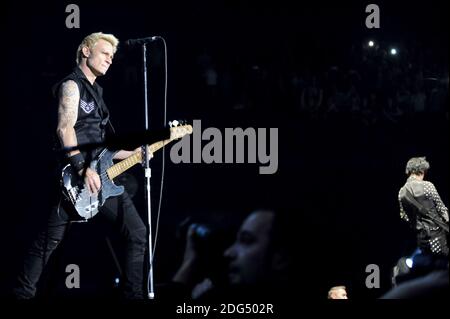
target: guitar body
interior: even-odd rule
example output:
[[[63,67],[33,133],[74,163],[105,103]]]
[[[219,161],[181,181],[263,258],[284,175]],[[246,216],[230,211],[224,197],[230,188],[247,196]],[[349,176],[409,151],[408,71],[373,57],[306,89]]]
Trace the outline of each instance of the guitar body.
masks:
[[[91,162],[90,168],[96,171],[100,177],[101,183],[101,188],[97,194],[95,195],[90,194],[88,189],[79,175],[75,172],[70,164],[69,164],[63,168],[61,184],[62,182],[63,193],[72,204],[77,214],[84,219],[89,219],[93,217],[98,213],[99,209],[105,202],[107,198],[121,195],[124,191],[124,187],[115,185],[106,173],[107,169],[113,166],[113,158],[116,152],[112,152],[106,149],[104,149],[100,154],[97,159]]]
[[[113,179],[134,165],[142,162],[142,152],[137,152],[127,158],[116,164],[113,163],[113,157],[118,152],[113,152],[105,148],[100,154],[97,159],[91,162],[90,168],[96,171],[100,177],[101,183],[101,188],[96,195],[90,194],[88,189],[79,175],[74,170],[70,164],[63,168],[61,180],[63,194],[70,203],[77,215],[85,220],[92,218],[98,213],[99,209],[109,197],[120,196],[124,191],[124,187],[115,185]],[[170,138],[166,140],[160,141],[147,146],[147,150],[152,154],[170,142],[192,133],[193,129],[191,125],[183,125],[178,127],[176,123],[172,123],[176,126],[170,128]]]

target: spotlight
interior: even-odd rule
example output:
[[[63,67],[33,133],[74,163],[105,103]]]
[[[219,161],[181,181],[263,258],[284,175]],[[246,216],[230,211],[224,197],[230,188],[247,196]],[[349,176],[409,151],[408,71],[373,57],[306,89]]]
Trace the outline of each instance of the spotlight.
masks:
[[[368,43],[369,47],[373,47],[374,45],[374,41],[369,41]]]
[[[413,259],[411,258],[407,258],[405,261],[406,265],[410,268],[412,268],[413,264]]]
[[[391,55],[396,55],[397,54],[397,50],[394,48],[393,47],[390,51]]]
[[[391,283],[395,286],[397,285],[406,278],[410,274],[412,270],[410,266],[410,263],[412,267],[412,261],[411,259],[411,263],[407,260],[412,258],[408,257],[403,257],[398,260],[396,265],[393,267],[392,272]]]

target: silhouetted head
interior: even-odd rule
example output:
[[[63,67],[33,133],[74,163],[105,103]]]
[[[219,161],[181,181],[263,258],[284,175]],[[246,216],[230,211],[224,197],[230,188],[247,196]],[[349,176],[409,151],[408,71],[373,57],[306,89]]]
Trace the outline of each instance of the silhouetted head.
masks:
[[[264,283],[278,283],[285,282],[288,275],[289,267],[291,260],[288,236],[293,235],[287,230],[285,217],[271,210],[256,210],[247,217],[242,224],[237,234],[235,242],[225,251],[224,256],[229,260],[228,269],[228,274],[229,282],[234,285],[258,285]]]

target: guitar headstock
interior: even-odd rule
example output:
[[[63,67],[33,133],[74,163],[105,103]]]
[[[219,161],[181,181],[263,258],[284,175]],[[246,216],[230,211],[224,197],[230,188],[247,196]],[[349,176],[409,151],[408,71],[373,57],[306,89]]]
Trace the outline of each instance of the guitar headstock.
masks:
[[[175,120],[169,122],[170,130],[170,139],[172,140],[181,138],[186,135],[192,133],[193,129],[191,125],[185,124],[184,125],[185,121],[179,121]]]

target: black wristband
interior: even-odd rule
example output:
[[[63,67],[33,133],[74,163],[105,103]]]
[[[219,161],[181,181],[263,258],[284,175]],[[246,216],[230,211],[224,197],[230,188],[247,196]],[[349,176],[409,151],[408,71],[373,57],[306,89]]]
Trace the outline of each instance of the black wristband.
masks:
[[[85,161],[83,155],[80,153],[78,153],[68,158],[71,165],[75,170],[77,172],[78,172],[83,169],[84,169],[85,163]]]

